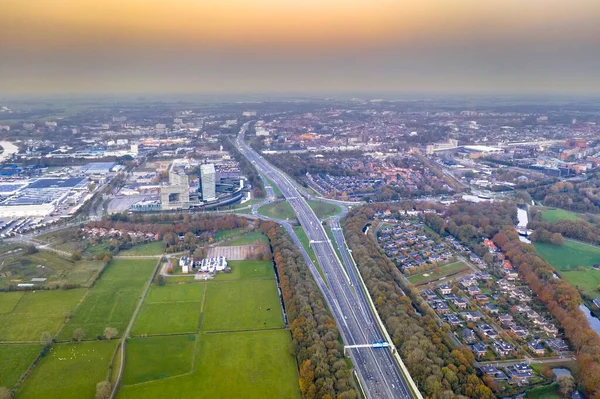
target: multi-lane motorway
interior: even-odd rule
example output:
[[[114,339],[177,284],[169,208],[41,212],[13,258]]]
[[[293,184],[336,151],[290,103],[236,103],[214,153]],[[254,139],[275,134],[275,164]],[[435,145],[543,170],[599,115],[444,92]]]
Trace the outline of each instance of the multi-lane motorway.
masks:
[[[304,197],[305,193],[282,172],[275,168],[244,143],[244,135],[248,124],[244,124],[236,141],[240,152],[252,162],[261,173],[265,175],[277,185],[296,214],[298,220],[306,232],[326,280],[326,284],[316,275],[317,281],[331,309],[346,346],[360,346],[347,349],[355,367],[359,380],[367,398],[399,398],[406,399],[416,397],[409,387],[408,376],[404,375],[395,359],[390,347],[375,347],[371,345],[385,340],[363,290],[344,243],[342,234],[337,221],[333,221],[334,238],[341,251],[344,266],[338,257],[320,221],[308,204]]]

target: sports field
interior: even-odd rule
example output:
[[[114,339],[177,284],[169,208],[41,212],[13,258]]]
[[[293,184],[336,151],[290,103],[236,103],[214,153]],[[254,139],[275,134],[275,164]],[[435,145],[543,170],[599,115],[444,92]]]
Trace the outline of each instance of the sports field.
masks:
[[[276,219],[291,219],[295,218],[295,214],[291,206],[285,201],[279,201],[277,202],[273,202],[262,206],[258,209],[258,213],[264,216],[270,217]]]
[[[148,399],[169,397],[176,391],[178,397],[195,398],[219,397],[228,398],[299,398],[298,376],[295,360],[288,350],[292,338],[285,328],[271,262],[257,261],[231,261],[232,273],[217,275],[217,279],[199,283],[173,284],[152,287],[143,306],[167,305],[169,309],[148,311],[150,320],[160,313],[168,312],[186,303],[198,304],[195,318],[200,321],[198,333],[133,338],[128,341],[126,348],[126,367],[118,398],[141,398]],[[145,320],[140,314],[134,329]]]
[[[82,328],[85,334],[85,339],[95,339],[97,335],[102,335],[105,327],[113,327],[118,329],[119,333],[123,332],[129,321],[136,306],[145,284],[151,276],[157,261],[156,259],[114,259],[85,299],[77,309],[59,336],[60,340],[70,340],[75,329]]]
[[[56,334],[65,321],[65,313],[73,311],[84,293],[85,289],[74,289],[70,290],[51,290],[0,293],[0,341],[26,341],[39,342],[42,332]]]
[[[40,344],[0,344],[0,386],[10,388],[12,388],[22,375],[32,363],[38,355],[42,347]]]
[[[119,252],[119,255],[124,256],[146,256],[159,255],[164,252],[165,246],[162,241],[155,241],[147,243],[141,244],[133,246],[134,247]]]
[[[53,345],[51,352],[44,357],[36,367],[23,385],[17,396],[19,399],[38,398],[55,398],[68,399],[93,398],[95,394],[95,388],[97,383],[106,379],[109,364],[117,343],[116,339],[111,341],[98,341],[75,344],[63,344]]]
[[[542,222],[553,223],[557,221],[565,219],[568,220],[580,220],[581,218],[576,214],[572,212],[560,209],[547,209],[542,211]]]

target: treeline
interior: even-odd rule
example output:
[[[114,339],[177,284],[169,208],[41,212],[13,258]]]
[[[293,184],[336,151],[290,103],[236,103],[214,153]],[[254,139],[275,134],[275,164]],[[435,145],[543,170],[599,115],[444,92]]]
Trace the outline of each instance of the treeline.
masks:
[[[591,399],[600,399],[600,337],[595,331],[591,329],[585,315],[579,308],[581,301],[580,295],[576,288],[564,281],[553,277],[554,270],[551,265],[535,254],[535,248],[531,245],[520,242],[518,235],[513,229],[507,229],[495,235],[494,241],[517,268],[523,279],[542,302],[546,304],[547,308],[559,322],[564,330],[565,335],[574,347],[580,372],[578,377],[581,387]]]
[[[268,237],[274,257],[292,337],[292,351],[296,358],[299,369],[299,383],[302,397],[308,399],[316,398],[323,399],[349,399],[358,397],[351,381],[351,375],[343,354],[343,347],[339,340],[339,332],[331,315],[324,304],[324,299],[317,285],[313,279],[303,257],[282,228],[278,224],[268,221],[261,221],[258,228]]]
[[[532,198],[538,201],[543,201],[546,206],[562,208],[570,211],[583,213],[587,212],[592,213],[600,213],[600,174],[596,174],[587,180],[575,183],[567,182],[558,182],[552,185],[541,186],[527,189]]]
[[[367,236],[362,232],[363,227],[372,220],[376,212],[381,212],[392,207],[388,204],[373,204],[352,210],[344,221],[344,230],[355,260],[371,296],[374,300],[377,310],[412,377],[418,385],[421,392],[428,398],[454,398],[463,397],[485,399],[494,397],[493,393],[477,375],[473,363],[475,359],[468,347],[454,348],[444,327],[439,326],[434,311],[426,305],[415,288],[406,281],[376,242],[372,232]],[[409,202],[393,205],[394,212],[416,205]],[[421,315],[416,313],[412,303],[416,304]]]
[[[232,154],[234,158],[240,165],[243,174],[247,176],[252,187],[252,193],[255,198],[263,198],[266,194],[262,180],[258,172],[252,163],[247,160],[246,157],[241,154],[229,137],[225,136],[221,136],[220,139],[224,149]]]
[[[537,233],[538,231],[543,230],[553,233],[558,233],[565,237],[587,242],[594,244],[600,244],[600,227],[583,220],[573,220],[561,219],[553,223],[542,222],[538,211],[528,225],[528,228],[533,230]]]

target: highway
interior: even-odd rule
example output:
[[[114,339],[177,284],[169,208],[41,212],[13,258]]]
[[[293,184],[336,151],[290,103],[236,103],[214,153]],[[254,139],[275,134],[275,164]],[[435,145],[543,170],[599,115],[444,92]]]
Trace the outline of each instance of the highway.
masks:
[[[418,397],[412,393],[407,380],[411,376],[405,376],[395,359],[390,347],[374,347],[373,344],[386,341],[377,323],[375,314],[368,301],[356,274],[355,268],[351,266],[351,260],[346,250],[337,221],[333,221],[335,225],[334,234],[336,242],[341,238],[342,245],[340,248],[346,268],[342,265],[321,223],[303,196],[304,192],[282,172],[275,168],[243,142],[248,123],[243,125],[237,140],[237,145],[241,153],[262,173],[276,184],[296,214],[298,220],[305,230],[325,277],[327,285],[319,278],[315,278],[329,305],[346,346],[360,346],[346,349],[352,361],[365,394],[368,399],[399,398],[405,399]]]

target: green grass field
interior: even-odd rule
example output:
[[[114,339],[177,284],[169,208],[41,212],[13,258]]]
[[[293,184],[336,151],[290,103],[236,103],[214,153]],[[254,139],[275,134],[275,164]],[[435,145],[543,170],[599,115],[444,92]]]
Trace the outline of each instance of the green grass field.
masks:
[[[177,377],[159,380],[137,385],[124,385],[118,394],[119,399],[160,399],[171,396],[177,391],[177,396],[191,399],[212,398],[241,398],[248,399],[279,398],[300,399],[295,359],[289,352],[290,336],[287,330],[270,330],[272,331],[243,332],[220,334],[200,334],[195,364],[192,373]],[[146,356],[133,364],[151,368],[152,360],[157,357],[149,350],[140,354]],[[218,283],[214,285],[223,285],[227,283]],[[179,358],[175,364],[180,364]]]
[[[33,254],[28,255],[22,252],[18,255],[4,259],[1,271],[4,276],[0,278],[0,287],[4,288],[9,286],[12,283],[28,283],[34,278],[44,278],[47,280],[40,282],[35,282],[36,285],[59,285],[64,283],[75,284],[80,284],[86,286],[91,284],[95,275],[102,267],[102,262],[98,261],[89,261],[85,260],[75,261],[62,257],[55,253],[43,250]]]
[[[134,336],[141,335],[187,333],[193,333],[197,331],[199,322],[201,302],[197,301],[198,302],[144,303],[134,325],[132,332]]]
[[[232,268],[232,273],[218,273],[215,277],[215,281],[245,280],[264,279],[274,279],[273,264],[269,261],[261,261],[246,260],[242,261],[228,261],[228,265]]]
[[[542,221],[544,222],[553,223],[557,221],[562,219],[571,220],[581,220],[581,218],[576,214],[572,212],[560,209],[547,209],[542,211]]]
[[[77,309],[70,321],[65,327],[59,336],[60,340],[70,340],[75,329],[82,328],[85,334],[85,339],[95,339],[96,335],[101,335],[106,327],[113,327],[118,329],[121,334],[126,327],[136,306],[145,284],[150,277],[156,264],[156,259],[114,259],[83,302]]]
[[[21,375],[24,373],[39,354],[42,346],[38,344],[0,344],[0,386],[4,387],[11,388],[17,383]]]
[[[243,233],[246,230],[243,228],[235,228],[237,229],[226,230],[217,232],[215,235],[215,241],[221,241],[227,239],[233,238]]]
[[[202,327],[204,331],[229,331],[272,328],[280,328],[284,327],[275,280],[252,280],[250,281],[222,282],[213,282],[208,284],[204,308],[203,323]]]
[[[13,292],[6,292],[0,293],[0,314],[4,314],[12,312],[25,293],[24,291],[17,291]]]
[[[529,399],[561,399],[562,397],[558,391],[558,386],[555,384],[546,386],[534,388],[526,392],[525,398]]]
[[[97,383],[106,379],[109,364],[118,340],[111,341],[102,341],[73,344],[61,344],[53,346],[51,352],[42,359],[25,382],[16,396],[21,399],[36,398],[55,398],[68,399],[93,398],[95,394],[95,388]]]
[[[277,202],[273,202],[262,206],[258,209],[258,213],[264,216],[270,217],[276,219],[295,219],[295,214],[291,206],[285,201],[279,201]]]
[[[336,215],[341,213],[341,209],[338,205],[320,201],[314,200],[307,200],[308,204],[313,210],[318,218],[323,219]]]
[[[124,256],[145,256],[160,255],[164,252],[165,246],[162,241],[154,241],[149,243],[139,244],[130,248],[119,252],[119,255]]]
[[[151,286],[143,304],[150,303],[172,302],[193,301],[201,301],[203,296],[205,283],[201,282],[202,283],[176,284],[162,286],[155,285]]]
[[[192,372],[196,342],[196,335],[178,335],[174,336],[161,336],[142,338],[133,338],[128,340],[126,348],[127,367],[125,369],[122,381],[123,385],[129,385],[167,378]]]
[[[265,235],[260,232],[255,231],[250,233],[239,236],[219,245],[226,246],[251,245],[257,243],[264,244],[268,244],[268,239]]]
[[[434,273],[434,269],[426,272],[408,277],[408,280],[413,284],[423,284],[432,281],[434,281],[446,276],[457,273],[464,270],[469,270],[469,268],[463,261],[460,261],[448,264],[447,264],[440,267],[440,272],[437,274]]]
[[[595,246],[570,240],[565,240],[563,246],[554,245],[547,243],[534,243],[537,253],[548,262],[554,266],[559,270],[564,271],[570,268],[574,269],[579,266],[583,266],[590,269],[595,264],[600,263],[600,247]]]
[[[73,290],[31,291],[23,293],[0,293],[0,301],[3,311],[0,315],[0,341],[32,341],[39,342],[42,333],[47,331],[52,334],[56,334],[65,321],[65,313],[73,311],[85,291],[84,289],[71,289]],[[4,298],[8,298],[8,306],[4,306]]]

